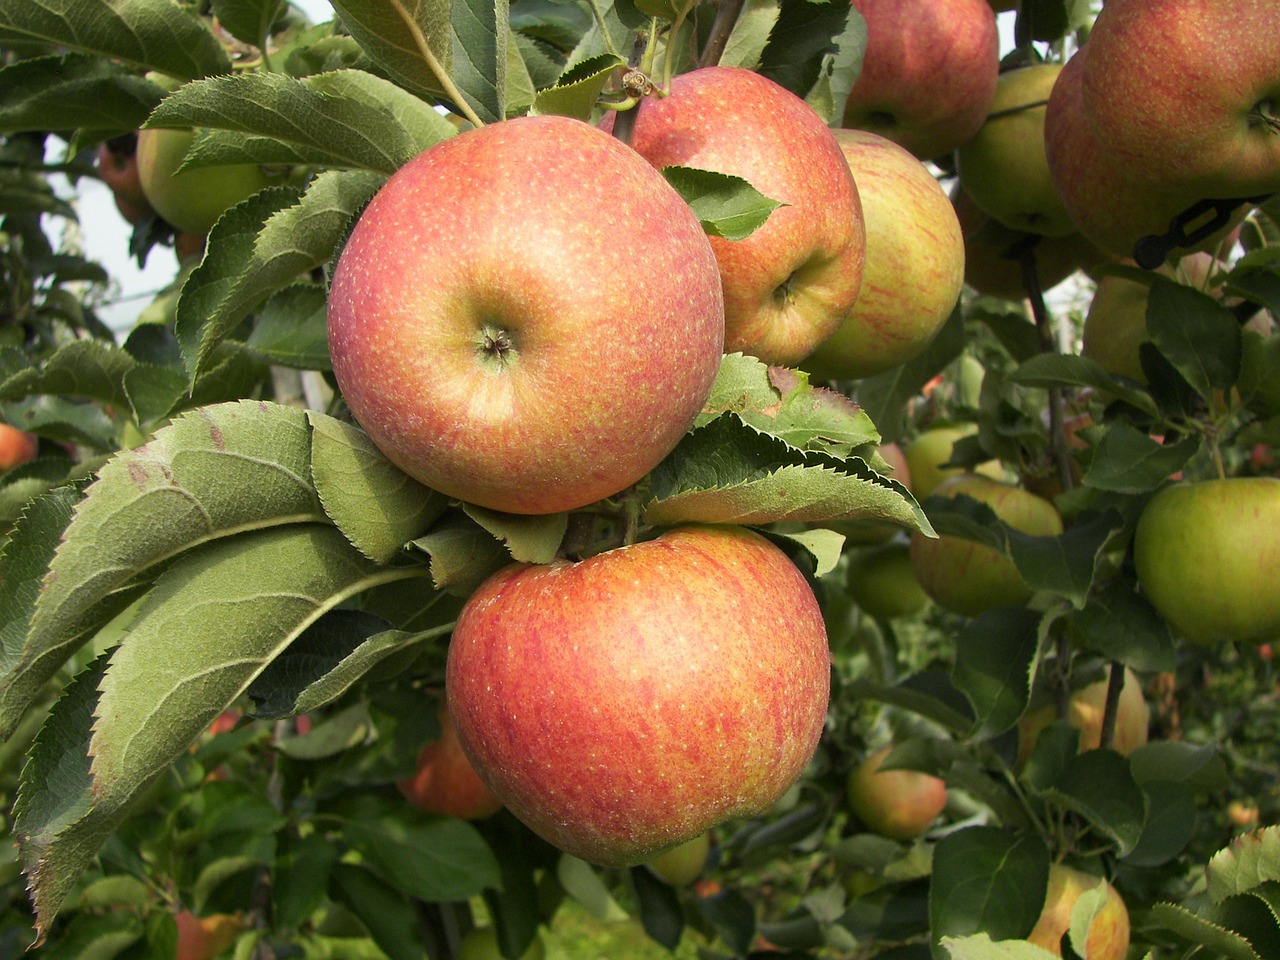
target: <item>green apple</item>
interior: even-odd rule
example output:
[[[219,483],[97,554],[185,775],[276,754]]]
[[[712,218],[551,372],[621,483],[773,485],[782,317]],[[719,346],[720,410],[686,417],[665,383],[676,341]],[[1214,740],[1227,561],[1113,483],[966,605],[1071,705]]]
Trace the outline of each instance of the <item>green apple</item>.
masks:
[[[1124,960],[1130,941],[1130,920],[1125,903],[1114,887],[1106,880],[1061,863],[1050,865],[1045,904],[1040,917],[1027,940],[1059,957],[1063,956],[1062,941],[1072,926],[1073,912],[1082,895],[1102,885],[1106,897],[1087,921],[1085,944],[1071,942],[1076,955],[1093,960]]]
[[[357,421],[385,454],[405,472],[451,497],[512,513],[543,514],[572,509],[615,495],[644,476],[674,447],[700,412],[720,366],[724,332],[723,300],[715,257],[697,218],[661,174],[617,139],[584,122],[557,116],[536,116],[495,123],[442,141],[402,167],[380,190],[359,218],[334,269],[328,305],[328,334],[334,374]]]
[[[955,443],[962,438],[975,435],[978,429],[975,423],[932,426],[918,434],[906,447],[905,455],[912,481],[911,491],[917,500],[922,500],[931,495],[944,480],[967,472],[966,468],[957,466],[947,466],[951,459]],[[990,460],[977,465],[971,470],[995,479],[1003,479],[1004,471],[998,460]]]
[[[770,807],[803,772],[825,726],[831,658],[821,612],[809,583],[781,549],[754,532],[735,527],[684,527],[575,562],[512,566],[493,575],[468,600],[452,633],[446,669],[447,699],[465,751],[484,780],[515,815],[550,843],[586,861],[608,866],[635,865],[696,837],[727,819],[757,815]]]
[[[847,799],[850,809],[872,832],[900,841],[909,841],[923,834],[943,810],[947,800],[946,784],[939,778],[914,770],[879,770],[881,765],[894,747],[890,746],[874,752],[852,770],[847,782]]]
[[[460,941],[456,960],[505,960],[501,950],[496,928],[489,926],[473,928]],[[543,960],[546,954],[546,948],[540,932],[535,932],[533,940],[517,960]]]
[[[1034,592],[1022,578],[1013,562],[992,547],[955,536],[926,537],[917,531],[911,537],[911,565],[922,588],[941,607],[971,617],[991,608],[1023,604]],[[935,496],[950,497],[965,495],[989,506],[997,517],[1016,530],[1036,536],[1057,536],[1063,532],[1062,519],[1053,503],[1018,486],[974,473],[950,477],[933,492]]]
[[[484,819],[498,812],[503,805],[476,773],[463,751],[447,707],[441,702],[438,711],[441,733],[438,738],[424,745],[419,753],[414,775],[397,785],[408,801],[423,812],[473,820]]]
[[[988,114],[995,94],[999,65],[999,37],[995,14],[986,0],[851,0],[866,23],[866,45],[861,70],[846,103],[842,123],[845,127],[869,130],[897,142],[924,161],[947,155],[978,132]]]
[[[857,185],[867,237],[866,257],[861,291],[855,304],[833,335],[801,364],[817,378],[834,380],[859,379],[899,366],[921,353],[954,310],[964,283],[964,243],[959,222],[947,195],[929,169],[905,148],[875,133],[857,130],[836,130],[836,137]]]
[[[257,164],[239,164],[204,167],[177,172],[195,138],[195,131],[178,129],[147,129],[139,132],[136,157],[141,186],[148,202],[162,218],[179,230],[204,235],[226,210],[267,186],[270,180]]]
[[[1154,184],[1193,192],[1198,197],[1250,197],[1280,191],[1280,14],[1272,0],[1109,0],[1095,21],[1088,43],[1090,54],[1083,75],[1083,101],[1098,136],[1135,177]]]
[[[954,152],[959,186],[988,216],[1015,230],[1061,238],[1079,232],[1058,196],[1047,164],[1044,142],[1045,105],[1062,68],[1061,64],[1043,63],[1001,73],[989,117],[978,132]]]
[[[846,582],[850,596],[865,613],[878,619],[887,620],[915,615],[929,603],[929,598],[917,581],[911,566],[909,545],[901,540],[889,543],[853,554],[848,563]]]
[[[705,867],[711,848],[710,832],[705,832],[690,840],[670,849],[647,862],[647,866],[669,885],[677,887],[689,886],[700,876]]]
[[[786,204],[774,210],[763,225],[742,240],[711,237],[723,282],[725,309],[725,351],[742,351],[771,364],[796,365],[837,329],[858,298],[863,276],[866,238],[858,192],[843,153],[822,118],[799,97],[758,73],[737,67],[708,67],[675,76],[665,97],[648,97],[639,105],[630,138],[631,146],[657,168],[675,165],[742,177],[766,197]]]
[[[1144,507],[1134,532],[1133,552],[1138,580],[1144,594],[1177,633],[1196,644],[1214,645],[1226,642],[1264,642],[1280,637],[1280,593],[1273,588],[1271,577],[1280,566],[1280,479],[1273,477],[1235,477],[1195,482],[1177,482],[1161,489]]]
[[[1214,196],[1179,185],[1141,179],[1130,165],[1110,150],[1108,142],[1100,136],[1085,108],[1082,83],[1092,44],[1083,46],[1063,67],[1055,83],[1045,112],[1045,153],[1054,184],[1063,205],[1082,234],[1104,252],[1122,258],[1136,258],[1135,247],[1143,237],[1164,234],[1174,219],[1202,200]],[[1190,246],[1192,250],[1216,251],[1235,230],[1252,207],[1245,203],[1237,208],[1224,225]],[[1188,232],[1208,223],[1207,214],[1184,226]],[[1189,250],[1179,246],[1168,255],[1177,260]],[[1161,167],[1168,165],[1163,159],[1151,163]]]
[[[1132,669],[1126,668],[1117,709],[1112,749],[1126,756],[1149,741],[1150,712],[1145,699],[1141,682]],[[1108,681],[1104,679],[1085,685],[1069,696],[1068,722],[1080,732],[1079,746],[1081,751],[1098,749],[1101,745]],[[1058,715],[1053,703],[1025,713],[1018,726],[1018,767],[1024,765],[1041,733]]]

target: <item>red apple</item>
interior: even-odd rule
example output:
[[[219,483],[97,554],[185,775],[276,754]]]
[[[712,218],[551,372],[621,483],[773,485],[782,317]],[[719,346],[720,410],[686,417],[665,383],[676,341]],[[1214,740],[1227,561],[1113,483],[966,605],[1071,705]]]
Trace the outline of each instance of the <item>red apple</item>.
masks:
[[[515,815],[554,845],[592,863],[621,867],[648,860],[728,819],[758,814],[773,804],[804,770],[823,730],[829,691],[830,656],[820,609],[805,577],[778,547],[756,533],[736,527],[686,527],[577,562],[557,561],[548,565],[514,565],[494,575],[472,595],[458,619],[449,648],[446,677],[447,699],[462,743],[476,770]]]
[[[880,766],[894,747],[890,746],[874,752],[852,770],[848,780],[847,797],[850,808],[871,831],[898,841],[909,841],[923,834],[942,811],[947,801],[946,784],[939,778],[914,770],[879,770]]]
[[[143,191],[152,208],[176,230],[205,235],[227,209],[266,187],[269,181],[261,167],[252,163],[205,167],[177,172],[195,137],[195,131],[175,129],[146,129],[138,134],[137,159],[138,171]]]
[[[948,535],[929,539],[916,531],[911,536],[911,563],[918,581],[928,595],[942,607],[970,617],[992,608],[1022,604],[1032,596],[1032,589],[1026,584],[1012,561],[992,548],[978,542]],[[945,480],[934,492],[935,496],[950,497],[965,495],[988,505],[1000,519],[1016,530],[1037,536],[1056,536],[1063,532],[1062,519],[1053,503],[1018,486],[977,474],[962,474]]]
[[[999,39],[995,14],[986,0],[851,0],[866,22],[866,46],[861,71],[844,108],[843,126],[871,130],[897,142],[924,161],[946,155],[977,133],[987,116],[995,93],[999,64]]]
[[[418,757],[416,771],[412,777],[399,783],[399,789],[414,806],[428,813],[474,820],[483,819],[497,813],[503,805],[476,773],[463,751],[447,707],[442,703],[439,708],[440,736],[422,747]]]
[[[136,156],[137,138],[135,134],[100,143],[96,156],[96,166],[100,179],[112,192],[117,208],[128,222],[135,224],[154,213],[142,188]]]
[[[1090,55],[1083,74],[1083,101],[1099,137],[1137,180],[1210,198],[1265,196],[1280,189],[1280,13],[1272,0],[1109,0],[1097,17],[1089,38]]]
[[[174,960],[211,960],[231,947],[244,926],[239,918],[226,914],[216,914],[205,917],[199,917],[187,910],[181,910],[173,916],[178,927],[178,942]]]
[[[1280,593],[1274,589],[1273,574],[1280,566],[1280,479],[1273,477],[1234,477],[1204,481],[1175,483],[1161,489],[1144,507],[1135,529],[1133,548],[1138,580],[1145,595],[1178,634],[1197,644],[1275,641],[1280,635]]]
[[[6,471],[31,461],[37,456],[39,441],[35,435],[7,424],[0,423],[0,471]]]
[[[1124,901],[1108,881],[1060,863],[1050,865],[1046,901],[1040,917],[1027,940],[1059,957],[1063,955],[1061,943],[1071,927],[1072,912],[1082,894],[1102,885],[1105,892],[1105,899],[1086,927],[1086,944],[1072,943],[1076,955],[1095,960],[1124,960],[1130,942],[1130,920]]]
[[[452,497],[514,513],[548,513],[575,508],[616,494],[645,475],[672,449],[700,411],[720,366],[724,330],[723,301],[715,257],[697,218],[660,173],[616,139],[581,121],[540,115],[496,123],[436,144],[398,171],[378,193],[358,220],[335,269],[329,298],[328,331],[334,374],[358,422],[387,456],[407,473]]]
[[[853,307],[835,332],[801,365],[819,379],[859,379],[905,364],[923,350],[956,307],[964,282],[964,242],[956,212],[933,174],[911,152],[878,134],[857,130],[836,130],[836,138],[857,184],[867,236],[866,258],[861,291]]]
[[[741,68],[710,67],[675,76],[667,96],[646,98],[639,107],[630,139],[633,148],[658,168],[673,165],[703,169],[743,178],[764,195],[782,203],[761,227],[742,240],[711,238],[723,281],[725,305],[725,351],[741,351],[773,364],[795,365],[837,329],[858,298],[864,270],[865,233],[858,193],[846,161],[830,129],[806,102],[762,75]]]

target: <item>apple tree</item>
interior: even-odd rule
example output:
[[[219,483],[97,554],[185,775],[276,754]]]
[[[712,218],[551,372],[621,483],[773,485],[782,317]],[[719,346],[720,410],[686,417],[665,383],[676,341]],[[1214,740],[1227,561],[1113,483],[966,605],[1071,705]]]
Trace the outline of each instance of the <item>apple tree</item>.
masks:
[[[0,855],[0,951],[44,957],[417,958],[579,956],[570,921],[595,923],[614,955],[1103,960],[1280,956],[1280,785],[1277,778],[1280,533],[1280,200],[1280,21],[1266,2],[1141,0],[930,3],[827,0],[334,0],[334,19],[316,23],[285,0],[0,0],[0,421],[39,438],[35,458],[0,473]],[[113,278],[81,253],[77,196],[86,177],[110,185],[139,260],[176,248],[176,275],[122,332],[101,321]],[[921,59],[909,39],[927,23],[938,32]]]

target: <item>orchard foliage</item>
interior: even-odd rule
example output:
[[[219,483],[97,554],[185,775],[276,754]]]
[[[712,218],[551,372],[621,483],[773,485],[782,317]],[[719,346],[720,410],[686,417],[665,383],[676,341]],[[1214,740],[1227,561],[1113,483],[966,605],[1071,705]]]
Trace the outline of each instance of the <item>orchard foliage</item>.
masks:
[[[1269,644],[1195,646],[1176,634],[1139,588],[1130,541],[1144,506],[1174,479],[1276,475],[1280,426],[1280,208],[1274,198],[1250,211],[1230,259],[1200,288],[1119,263],[1099,268],[1149,285],[1141,384],[1078,354],[1080,303],[1043,297],[1033,237],[985,232],[1020,261],[1026,300],[964,293],[947,323],[914,360],[862,381],[829,383],[740,354],[727,355],[702,413],[674,450],[637,486],[573,513],[521,517],[445,498],[397,470],[350,417],[330,371],[325,330],[327,278],[355,218],[392,172],[459,130],[534,112],[594,119],[638,93],[618,79],[639,48],[655,82],[711,62],[759,70],[837,126],[863,57],[865,24],[846,0],[497,0],[334,0],[335,20],[315,24],[283,0],[0,0],[0,420],[39,436],[38,457],[0,475],[0,802],[0,953],[54,957],[173,957],[180,911],[237,918],[234,957],[448,958],[484,912],[506,956],[517,957],[571,900],[605,922],[635,916],[651,940],[682,955],[1043,960],[1051,954],[1025,941],[1041,913],[1051,862],[1107,876],[1130,910],[1133,958],[1280,956],[1280,814],[1277,688]],[[823,740],[804,775],[769,814],[718,828],[701,882],[675,888],[645,866],[606,871],[558,852],[506,812],[477,822],[419,813],[398,793],[424,743],[439,735],[435,704],[451,629],[467,596],[502,565],[582,556],[683,523],[749,524],[780,544],[811,580],[828,623],[834,684]],[[118,337],[99,319],[111,277],[77,251],[75,190],[101,144],[146,128],[199,128],[184,168],[261,163],[273,182],[220,216],[200,251]],[[847,580],[867,530],[969,539],[1012,561],[1033,597],[966,618],[938,607],[880,620],[858,608]],[[1066,522],[1061,536],[1026,535],[969,496],[916,500],[880,454],[937,424],[977,425],[953,450],[955,465],[998,459],[1007,478],[1052,499]],[[848,777],[866,756],[893,744],[886,766],[921,771],[946,782],[947,807],[922,837],[900,842],[872,833],[847,806]],[[696,169],[664,170],[711,235],[745,237],[777,207],[745,181]],[[1022,0],[1007,64],[1064,60],[1095,13],[1079,0]],[[1110,747],[1125,668],[1141,677],[1150,710],[1150,741],[1125,756]],[[1108,680],[1100,749],[1079,750],[1081,732],[1067,722],[1071,691]],[[151,213],[134,226],[132,255],[175,242],[175,230]],[[1062,955],[1079,957],[1099,896],[1079,900]],[[1018,721],[1048,703],[1057,717],[1020,759]],[[1240,591],[1275,591],[1274,571],[1261,571]]]

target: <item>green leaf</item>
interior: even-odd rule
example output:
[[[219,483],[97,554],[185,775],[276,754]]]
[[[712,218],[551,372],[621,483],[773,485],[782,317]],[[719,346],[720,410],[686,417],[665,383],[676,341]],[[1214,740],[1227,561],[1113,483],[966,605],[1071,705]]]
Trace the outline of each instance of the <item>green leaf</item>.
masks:
[[[811,91],[822,75],[826,55],[841,53],[837,46],[837,39],[851,35],[851,25],[860,24],[861,18],[851,9],[851,5],[837,0],[782,0],[780,16],[770,36],[770,41],[764,50],[760,72],[800,97],[804,97]]]
[[[770,531],[770,535],[776,539],[799,546],[813,561],[813,577],[822,577],[834,570],[838,564],[843,551],[846,536],[836,531],[820,527],[798,532]]]
[[[128,407],[129,399],[122,382],[140,364],[123,349],[99,340],[84,339],[67,342],[38,364],[33,364],[0,382],[0,401],[12,401],[34,394],[54,394],[86,398]]]
[[[724,50],[718,62],[719,66],[735,66],[754,71],[758,67],[780,13],[780,0],[746,0],[736,21]]]
[[[341,851],[329,838],[318,832],[299,837],[287,830],[280,836],[281,847],[274,864],[270,884],[273,920],[281,928],[290,929],[299,927],[321,906],[330,873]]]
[[[1125,494],[1138,494],[1153,490],[1182,468],[1200,448],[1201,440],[1196,436],[1188,437],[1168,445],[1162,444],[1127,423],[1118,422],[1108,428],[1095,448],[1090,464],[1083,478],[1085,485],[1096,489]]]
[[[846,683],[844,688],[850,697],[873,700],[897,707],[933,721],[958,736],[966,736],[973,726],[973,717],[964,713],[938,698],[903,683],[891,685],[876,684],[866,680],[858,679]]]
[[[1145,797],[1147,816],[1138,842],[1125,859],[1126,863],[1139,867],[1156,867],[1171,861],[1185,850],[1200,826],[1194,794],[1185,783],[1168,780],[1157,780],[1140,785]]]
[[[1280,827],[1271,826],[1237,837],[1231,844],[1214,855],[1207,867],[1208,890],[1212,902],[1221,903],[1230,896],[1248,892],[1265,883],[1280,881]]]
[[[1120,855],[1124,856],[1134,849],[1140,838],[1146,817],[1145,798],[1133,777],[1126,759],[1113,750],[1097,749],[1081,753],[1071,758],[1053,786],[1044,794],[1085,817],[1092,825],[1115,842]]]
[[[338,70],[297,79],[277,73],[248,73],[188,83],[166,97],[147,119],[146,127],[206,128],[238,134],[196,143],[184,167],[223,163],[306,163],[368,170],[388,176],[425,149],[455,134],[457,129],[427,103],[386,80],[361,70]]]
[[[1187,783],[1198,790],[1218,790],[1226,788],[1229,782],[1226,768],[1217,748],[1212,745],[1193,745],[1184,741],[1154,740],[1137,748],[1128,758],[1135,781],[1142,785],[1163,780]]]
[[[1207,948],[1209,955],[1222,957],[1228,960],[1261,960],[1258,954],[1244,937],[1194,913],[1185,907],[1171,903],[1157,903],[1152,906],[1149,915],[1152,921],[1163,926],[1184,939]]]
[[[1155,345],[1195,390],[1206,397],[1213,388],[1227,390],[1235,383],[1240,371],[1242,341],[1239,323],[1228,308],[1208,294],[1162,277],[1155,277],[1147,307],[1147,328]]]
[[[428,901],[464,900],[500,883],[500,873],[496,857],[474,825],[459,818],[431,817],[418,813],[406,804],[386,807],[370,797],[363,797],[341,810],[343,839],[377,868],[383,880],[404,894]]]
[[[629,870],[629,877],[636,897],[641,925],[648,936],[669,951],[675,951],[684,933],[684,915],[678,894],[672,887],[662,881],[646,865],[639,865]]]
[[[626,62],[616,55],[605,53],[578,64],[563,74],[552,87],[539,91],[534,98],[532,114],[555,114],[573,117],[586,121],[591,119],[601,93],[617,68],[625,66]]]
[[[743,178],[723,173],[678,166],[669,166],[662,169],[662,174],[689,205],[708,235],[733,240],[742,240],[763,225],[773,211],[784,204],[766,197]]]
[[[116,457],[105,465],[79,505],[49,565],[24,639],[6,637],[4,682],[0,686],[0,727],[8,730],[40,688],[84,640],[128,604],[164,563],[192,547],[249,529],[310,521],[328,522],[310,482],[310,438],[303,411],[261,402],[246,401],[202,409],[182,417],[157,433],[150,443]],[[42,571],[26,568],[32,579],[13,588],[28,595]]]
[[[824,52],[820,57],[818,75],[805,97],[806,102],[831,126],[838,126],[841,122],[848,97],[860,74],[867,40],[865,21],[855,6],[849,5],[843,30],[833,37],[834,51]]]
[[[285,9],[288,0],[212,0],[212,11],[222,27],[238,40],[257,47],[267,38],[271,27]]]
[[[429,533],[413,541],[412,545],[429,556],[432,580],[437,589],[458,596],[467,596],[491,574],[512,562],[510,554],[494,536],[469,517],[460,514],[448,517],[435,525]]]
[[[1072,611],[1068,616],[1075,638],[1082,648],[1096,651],[1109,660],[1117,660],[1141,671],[1159,671],[1172,672],[1176,666],[1176,652],[1174,639],[1167,623],[1138,589],[1132,574],[1113,579],[1100,591],[1091,595],[1083,607]]]
[[[0,46],[42,44],[104,56],[146,70],[154,70],[179,78],[192,78],[231,72],[232,64],[222,45],[192,9],[166,0],[73,0],[67,3],[26,2],[15,0],[0,5]]]
[[[20,60],[0,70],[0,132],[9,133],[55,129],[130,130],[138,128],[163,96],[163,89],[130,69],[101,57],[73,53]]]
[[[695,421],[695,427],[704,425],[724,413],[731,413],[760,432],[782,440],[797,450],[818,452],[842,458],[855,453],[865,459],[874,456],[879,435],[870,419],[858,405],[839,392],[810,385],[808,375],[802,371],[766,364],[753,357],[734,352],[724,357],[704,408]]]
[[[365,172],[328,171],[312,182],[301,197],[291,188],[270,188],[229,210],[212,229],[209,253],[183,286],[175,325],[189,376],[194,377],[209,356],[212,348],[270,295],[295,282],[299,276],[329,261],[344,239],[351,220],[383,182],[380,176]]]
[[[312,432],[311,468],[315,487],[328,516],[358,550],[375,562],[386,563],[395,558],[409,541],[425,532],[447,507],[448,499],[414,480],[389,461],[361,429],[318,412],[309,411],[307,416]]]
[[[316,284],[300,283],[277,291],[258,309],[253,329],[246,343],[251,350],[273,364],[303,370],[331,371],[327,339],[327,297],[324,288]]]
[[[942,326],[922,352],[910,361],[875,376],[858,381],[854,397],[871,418],[885,442],[896,442],[907,434],[907,413],[913,400],[933,377],[942,372],[964,349],[967,339],[963,318],[957,309]]]
[[[1085,356],[1051,353],[1040,353],[1025,361],[1007,375],[1008,380],[1026,386],[1045,388],[1058,386],[1087,387],[1102,391],[1150,415],[1156,415],[1157,408],[1149,393],[1112,377],[1095,361]]]
[[[951,960],[1052,960],[1056,955],[1024,940],[1010,940],[994,941],[984,932],[964,937],[943,937],[941,943]]]
[[[470,504],[463,504],[463,510],[469,517],[504,545],[514,560],[530,563],[548,563],[555,558],[568,528],[568,513],[541,515],[520,515],[491,510]]]
[[[565,892],[585,908],[589,914],[602,923],[610,923],[629,919],[626,911],[619,905],[601,879],[595,868],[584,861],[565,853],[560,856],[556,869],[557,877]]]
[[[390,960],[426,960],[427,955],[414,905],[388,883],[369,870],[353,864],[341,863],[331,868],[331,892],[335,901],[346,906],[361,920]]]
[[[956,658],[952,673],[953,683],[970,699],[976,720],[972,735],[986,740],[1014,727],[1027,708],[1040,640],[1040,614],[1025,608],[1000,608],[985,612],[967,623],[956,640]]]
[[[945,937],[965,936],[983,932],[998,940],[1022,938],[1030,933],[1043,907],[1048,880],[1049,854],[1041,837],[1032,835],[1017,836],[995,827],[978,826],[960,830],[943,838],[935,848],[929,906],[930,928],[936,942]]]

